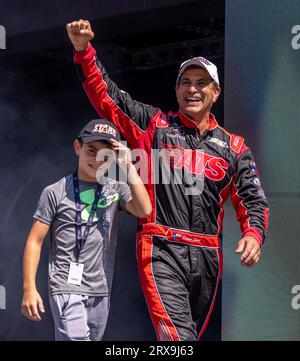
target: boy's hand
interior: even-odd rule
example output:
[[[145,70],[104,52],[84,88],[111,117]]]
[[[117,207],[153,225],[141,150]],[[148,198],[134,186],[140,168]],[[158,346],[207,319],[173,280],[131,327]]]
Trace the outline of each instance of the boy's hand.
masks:
[[[29,319],[35,321],[40,321],[41,319],[39,312],[45,313],[43,302],[41,297],[37,291],[35,290],[25,291],[24,292],[21,309],[23,315]]]
[[[124,145],[117,141],[111,138],[113,145],[112,149],[117,152],[116,161],[119,166],[123,169],[125,170],[129,168],[132,164],[131,150]]]
[[[94,34],[91,28],[89,21],[80,19],[80,20],[72,22],[67,24],[66,27],[70,41],[72,42],[73,46],[76,51],[82,51],[86,49],[90,41],[94,38]]]

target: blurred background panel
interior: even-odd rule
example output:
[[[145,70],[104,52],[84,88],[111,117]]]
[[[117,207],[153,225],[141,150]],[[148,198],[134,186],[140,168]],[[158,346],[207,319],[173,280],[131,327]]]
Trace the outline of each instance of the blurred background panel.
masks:
[[[229,130],[244,136],[248,145],[253,151],[260,174],[261,181],[270,203],[271,218],[269,231],[263,251],[261,262],[253,269],[240,268],[239,257],[233,253],[240,236],[239,228],[234,219],[232,208],[228,202],[225,210],[223,299],[222,338],[226,340],[300,340],[300,310],[292,308],[292,289],[294,285],[300,285],[300,173],[299,154],[300,124],[300,52],[293,44],[300,43],[300,25],[298,35],[291,32],[294,26],[300,24],[300,2],[296,0],[283,1],[279,0],[226,0],[225,78],[225,127]]]

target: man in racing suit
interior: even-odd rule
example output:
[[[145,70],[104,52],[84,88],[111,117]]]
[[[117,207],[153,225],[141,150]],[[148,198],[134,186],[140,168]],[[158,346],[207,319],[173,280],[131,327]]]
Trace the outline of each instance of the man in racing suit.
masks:
[[[176,85],[176,94],[179,106],[178,113],[164,113],[159,109],[133,100],[129,94],[119,89],[109,77],[90,42],[94,36],[89,21],[79,20],[67,25],[68,35],[75,49],[74,62],[78,64],[83,78],[83,86],[91,102],[99,114],[111,120],[130,144],[132,149],[143,149],[147,156],[148,178],[145,184],[151,198],[153,211],[147,218],[139,220],[137,239],[137,258],[141,283],[158,340],[195,340],[200,339],[207,325],[213,308],[222,271],[222,255],[220,245],[223,216],[223,204],[230,193],[242,233],[236,252],[241,254],[241,263],[246,266],[254,266],[259,260],[268,222],[268,205],[259,180],[253,156],[242,137],[230,133],[220,126],[210,111],[220,93],[217,68],[205,58],[193,58],[181,65]],[[162,181],[165,174],[171,174],[167,183]],[[159,157],[155,156],[153,150],[159,150]]]

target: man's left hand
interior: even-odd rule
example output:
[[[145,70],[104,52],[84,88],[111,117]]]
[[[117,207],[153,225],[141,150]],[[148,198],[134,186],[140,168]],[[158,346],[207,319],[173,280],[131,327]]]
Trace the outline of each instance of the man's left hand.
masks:
[[[250,236],[245,236],[239,241],[237,249],[236,248],[235,253],[241,254],[242,253],[240,260],[241,260],[241,265],[248,266],[246,267],[251,267],[258,263],[261,253],[261,248],[259,243],[254,237]]]

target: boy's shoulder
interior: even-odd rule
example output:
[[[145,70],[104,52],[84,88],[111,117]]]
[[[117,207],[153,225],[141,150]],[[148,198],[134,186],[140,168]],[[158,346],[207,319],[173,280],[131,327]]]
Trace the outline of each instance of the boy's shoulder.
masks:
[[[43,193],[49,193],[63,195],[61,194],[68,191],[68,190],[72,185],[72,175],[67,175],[56,182],[49,185],[44,188]]]

